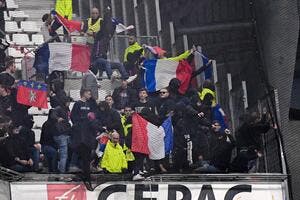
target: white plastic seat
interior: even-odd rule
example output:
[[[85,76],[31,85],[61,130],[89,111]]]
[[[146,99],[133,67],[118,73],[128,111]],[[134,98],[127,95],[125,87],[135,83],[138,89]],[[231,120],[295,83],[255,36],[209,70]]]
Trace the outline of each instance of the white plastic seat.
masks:
[[[11,42],[10,37],[7,33],[5,36],[5,40],[8,42]]]
[[[8,48],[8,55],[13,57],[16,58],[22,58],[24,55],[21,51],[14,48]]]
[[[6,0],[7,9],[10,10],[14,10],[19,8],[20,7],[16,4],[15,3],[13,0]]]
[[[80,90],[70,90],[70,97],[75,101],[81,100],[80,99]]]
[[[33,129],[33,130],[35,134],[35,142],[40,142],[41,134],[41,129]]]
[[[4,20],[6,21],[10,21],[11,19],[11,17],[7,15],[7,12],[4,12]]]
[[[33,34],[32,37],[32,42],[36,45],[40,45],[44,43],[44,40],[43,35],[39,34]]]
[[[22,58],[17,58],[16,60],[15,58],[15,63],[17,71],[18,70],[22,70],[22,63],[21,65]]]
[[[25,11],[11,11],[10,14],[10,18],[11,16],[12,20],[17,21],[23,21],[27,19],[28,18],[30,17],[23,12]]]
[[[38,116],[33,116],[34,126],[34,128],[41,128],[45,121],[46,122],[48,118],[48,116],[44,115],[36,115]]]
[[[37,25],[36,22],[32,21],[21,21],[21,29],[25,32],[32,33],[36,33],[40,31],[40,30]]]
[[[15,44],[23,46],[27,46],[34,45],[34,43],[29,40],[29,36],[26,34],[13,34],[12,39],[12,40]]]
[[[8,33],[18,33],[22,32],[22,30],[18,28],[17,22],[13,21],[5,21],[5,31]]]

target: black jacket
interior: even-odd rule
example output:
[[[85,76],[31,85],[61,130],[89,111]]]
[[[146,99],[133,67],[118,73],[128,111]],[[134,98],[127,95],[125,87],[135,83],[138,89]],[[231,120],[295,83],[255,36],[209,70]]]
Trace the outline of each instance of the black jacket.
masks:
[[[137,98],[137,94],[135,90],[128,87],[125,89],[121,88],[123,87],[119,87],[115,89],[112,96],[114,101],[114,107],[118,110],[123,109],[126,104],[131,104],[135,102]],[[121,93],[124,91],[125,91],[127,95],[126,99],[125,97],[123,103],[122,100]]]
[[[64,106],[65,107],[59,106],[52,111],[50,118],[51,117],[55,122],[55,124],[54,125],[57,131],[55,134],[55,135],[70,134],[71,128],[71,126],[69,122],[69,112],[70,112],[69,108]],[[58,120],[59,118],[61,118],[64,120],[60,122],[58,122]]]

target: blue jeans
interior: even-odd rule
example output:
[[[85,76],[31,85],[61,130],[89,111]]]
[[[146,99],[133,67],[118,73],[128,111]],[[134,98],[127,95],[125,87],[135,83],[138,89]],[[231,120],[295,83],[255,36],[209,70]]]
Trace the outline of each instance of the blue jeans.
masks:
[[[46,161],[47,161],[48,167],[48,171],[51,172],[56,172],[57,170],[57,151],[54,147],[46,145],[44,146],[43,144],[42,148],[42,152],[44,153]]]
[[[33,168],[34,170],[38,170],[39,166],[40,155],[38,150],[36,148],[32,147],[31,148],[31,152],[33,163]]]
[[[58,147],[59,155],[58,167],[58,171],[61,173],[65,173],[66,172],[66,168],[68,157],[68,147],[70,139],[70,136],[66,135],[60,135],[58,136],[54,136],[54,140],[56,143]]]
[[[33,170],[34,169],[30,166],[26,165],[26,166],[20,164],[16,164],[12,166],[9,168],[17,172],[32,172]]]
[[[93,62],[93,66],[97,67],[99,71],[100,70],[103,71],[105,70],[109,79],[111,78],[112,73],[112,69],[116,69],[120,72],[122,80],[123,79],[128,79],[129,76],[123,64],[115,62],[111,62],[103,58],[98,58]]]

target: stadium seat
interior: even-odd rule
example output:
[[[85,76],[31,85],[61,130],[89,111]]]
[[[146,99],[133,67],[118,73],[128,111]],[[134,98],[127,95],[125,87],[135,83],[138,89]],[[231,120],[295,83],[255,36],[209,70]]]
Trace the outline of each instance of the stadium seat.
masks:
[[[10,37],[8,34],[6,34],[5,39],[7,42],[11,42]]]
[[[9,17],[7,13],[8,12],[4,12],[4,20],[6,21],[10,21],[11,19],[10,15]]]
[[[29,40],[29,36],[26,34],[13,34],[12,39],[12,40],[15,44],[23,46],[27,46],[34,45],[34,43]]]
[[[34,126],[34,128],[41,128],[45,121],[47,121],[48,117],[49,116],[43,115],[36,115],[38,116],[33,116]]]
[[[70,97],[75,101],[81,100],[80,99],[80,90],[70,90]]]
[[[6,0],[7,9],[10,10],[14,10],[19,8],[20,7],[16,4],[15,3],[13,0]]]
[[[33,129],[33,130],[35,134],[35,142],[40,142],[41,133],[41,129]]]
[[[33,34],[32,37],[32,42],[36,45],[40,45],[44,43],[44,40],[43,35],[39,34]]]
[[[18,28],[17,22],[13,21],[5,21],[5,31],[8,33],[18,33],[22,32],[22,30]]]
[[[35,33],[40,32],[40,30],[37,26],[36,22],[32,21],[21,21],[21,28],[24,32],[31,33]]]
[[[14,48],[8,48],[8,55],[13,57],[16,58],[22,58],[24,55],[21,51]]]
[[[28,109],[28,113],[31,115],[45,115],[49,113],[49,109],[51,108],[47,109],[39,109],[36,107],[30,107],[32,108]]]
[[[11,17],[13,21],[23,21],[27,19],[28,18],[30,17],[27,15],[22,11],[10,11],[10,17]]]
[[[22,58],[17,58],[16,60],[15,58],[15,63],[17,71],[18,70],[22,70],[22,65],[21,64]]]

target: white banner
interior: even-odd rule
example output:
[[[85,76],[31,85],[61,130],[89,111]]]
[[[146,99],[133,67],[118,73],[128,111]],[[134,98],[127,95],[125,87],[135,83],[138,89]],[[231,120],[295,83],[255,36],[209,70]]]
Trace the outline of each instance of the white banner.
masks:
[[[135,183],[117,182],[98,186],[93,192],[86,190],[84,185],[76,184],[55,184],[21,183],[11,183],[11,190],[12,200],[151,200],[149,199],[156,200],[283,200],[285,199],[281,183],[271,183],[267,184],[257,183],[241,183],[237,184],[227,183],[215,183],[211,184],[207,183],[184,183],[180,182],[176,183],[161,183],[147,182]]]

